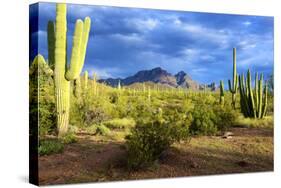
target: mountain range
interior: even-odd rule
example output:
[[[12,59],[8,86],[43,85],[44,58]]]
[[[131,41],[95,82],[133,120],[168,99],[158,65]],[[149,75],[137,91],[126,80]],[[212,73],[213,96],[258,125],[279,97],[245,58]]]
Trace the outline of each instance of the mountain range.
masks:
[[[117,87],[120,80],[120,82],[121,86],[128,86],[133,84],[138,83],[150,82],[174,88],[186,88],[194,90],[198,90],[203,88],[205,87],[201,85],[197,82],[193,80],[192,79],[188,74],[183,71],[181,71],[174,75],[159,67],[157,67],[150,70],[143,70],[136,73],[135,75],[124,78],[125,79],[119,78],[110,78],[97,80],[101,83],[105,83],[113,87]],[[207,86],[210,87],[210,85]]]

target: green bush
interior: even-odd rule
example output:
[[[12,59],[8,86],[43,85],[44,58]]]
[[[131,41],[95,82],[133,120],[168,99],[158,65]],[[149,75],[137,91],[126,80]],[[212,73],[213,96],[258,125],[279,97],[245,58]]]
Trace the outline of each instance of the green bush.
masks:
[[[56,153],[60,153],[63,152],[64,146],[62,142],[58,140],[54,139],[50,140],[42,140],[40,141],[38,151],[39,155],[48,155]]]
[[[134,119],[130,118],[124,118],[120,119],[116,118],[117,119],[113,119],[105,122],[103,124],[107,127],[111,129],[125,129],[134,127],[136,123],[135,123]]]
[[[216,116],[215,123],[219,131],[225,131],[230,127],[234,126],[235,123],[237,119],[239,114],[230,106],[226,106],[222,107],[219,105],[216,107],[214,107],[214,111]]]
[[[193,112],[192,113],[192,117],[193,119],[191,123],[190,129],[190,133],[194,135],[212,135],[216,134],[218,129],[216,125],[216,115],[213,110],[211,105],[202,104],[195,107]]]
[[[162,152],[168,148],[175,142],[179,141],[188,137],[188,128],[181,126],[174,126],[168,123],[156,120],[145,124],[139,124],[133,129],[131,134],[126,137],[126,144],[128,151],[128,165],[129,169],[135,169],[149,166],[156,160],[158,159]]]
[[[73,133],[69,133],[67,134],[62,138],[62,142],[65,144],[68,144],[77,142],[77,139]]]
[[[97,135],[101,135],[105,136],[109,134],[110,133],[110,129],[105,126],[106,125],[101,124],[99,125],[97,125],[95,134]]]

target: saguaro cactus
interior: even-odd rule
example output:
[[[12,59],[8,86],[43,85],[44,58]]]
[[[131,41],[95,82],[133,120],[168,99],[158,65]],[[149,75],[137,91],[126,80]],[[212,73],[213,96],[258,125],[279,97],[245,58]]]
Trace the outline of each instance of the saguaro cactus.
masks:
[[[149,86],[148,88],[148,100],[150,103],[151,99],[151,91]]]
[[[94,95],[97,95],[98,94],[97,87],[97,76],[95,72],[93,75],[93,85]]]
[[[233,72],[232,83],[231,85],[231,80],[228,80],[229,90],[232,94],[232,104],[233,108],[235,108],[236,96],[238,85],[238,78],[236,66],[236,48],[233,48]]]
[[[244,79],[244,75],[240,76],[239,77],[240,102],[241,110],[241,111],[245,117],[258,118],[262,118],[266,115],[267,105],[267,92],[268,88],[267,87],[267,82],[263,90],[263,77],[262,73],[259,80],[258,75],[257,73],[256,76],[254,94],[253,92],[251,84],[251,73],[248,69],[246,83]]]
[[[85,71],[84,74],[84,89],[85,91],[88,87],[88,71]]]
[[[57,122],[58,132],[59,138],[67,133],[69,120],[70,86],[70,81],[78,78],[80,74],[84,64],[84,62],[88,40],[88,37],[90,29],[91,21],[89,17],[85,18],[84,22],[79,19],[76,21],[74,34],[73,38],[72,55],[71,53],[70,67],[68,68],[66,59],[67,55],[67,44],[66,46],[67,39],[66,35],[67,31],[67,22],[66,18],[67,10],[66,4],[58,3],[56,7],[56,19],[55,23],[50,21],[48,24],[48,40],[49,60],[51,64],[54,64],[54,74],[55,90],[56,102]]]
[[[121,90],[121,84],[119,79],[118,82],[118,90]]]
[[[220,82],[220,103],[223,107],[224,103],[224,85],[222,79]]]

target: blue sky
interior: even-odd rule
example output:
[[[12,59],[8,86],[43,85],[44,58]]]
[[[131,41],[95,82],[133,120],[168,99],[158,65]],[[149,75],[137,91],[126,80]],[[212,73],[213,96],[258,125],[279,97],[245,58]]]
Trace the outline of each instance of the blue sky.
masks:
[[[134,74],[140,70],[145,70],[160,67],[173,74],[183,70],[195,80],[201,83],[209,83],[214,81],[217,83],[221,80],[227,81],[231,76],[232,72],[232,48],[237,47],[237,67],[239,73],[244,72],[249,68],[253,71],[263,72],[266,77],[272,74],[274,61],[273,56],[273,17],[202,13],[181,11],[168,11],[148,9],[124,8],[101,6],[67,4],[67,10],[68,32],[68,56],[70,56],[75,19],[84,19],[87,15],[92,19],[92,23],[85,62],[84,69],[89,71],[90,75],[95,71],[101,79],[110,77],[115,78],[119,77],[123,78]],[[32,47],[33,49],[38,38],[38,50],[31,49],[31,60],[39,51],[47,60],[47,24],[48,20],[55,20],[55,3],[40,3],[38,17],[39,25],[37,29],[34,21],[38,12],[34,6],[30,8],[31,22],[31,35]]]

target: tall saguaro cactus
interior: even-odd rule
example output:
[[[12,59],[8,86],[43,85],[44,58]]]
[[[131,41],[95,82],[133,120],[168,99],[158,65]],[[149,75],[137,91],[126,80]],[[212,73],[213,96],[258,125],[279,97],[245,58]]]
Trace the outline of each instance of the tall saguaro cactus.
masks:
[[[84,90],[87,90],[88,86],[88,71],[85,71],[84,74]]]
[[[95,72],[93,75],[93,85],[94,95],[97,95],[98,94],[97,85],[97,76]]]
[[[48,24],[48,40],[49,60],[51,64],[54,64],[54,73],[55,91],[56,101],[57,123],[59,138],[67,133],[69,120],[70,94],[70,81],[77,79],[79,76],[83,67],[86,51],[88,41],[88,37],[90,30],[91,21],[89,17],[85,18],[84,22],[79,19],[76,21],[74,34],[73,39],[73,43],[70,64],[68,69],[67,60],[67,19],[66,20],[67,9],[66,4],[58,3],[56,7],[56,18],[55,23],[50,21]]]
[[[222,79],[220,82],[220,103],[223,107],[224,103],[224,85]]]
[[[238,78],[236,66],[236,48],[233,48],[233,72],[232,83],[231,85],[231,80],[228,80],[229,90],[232,94],[232,105],[234,109],[235,107],[236,100],[236,96],[238,85]]]

